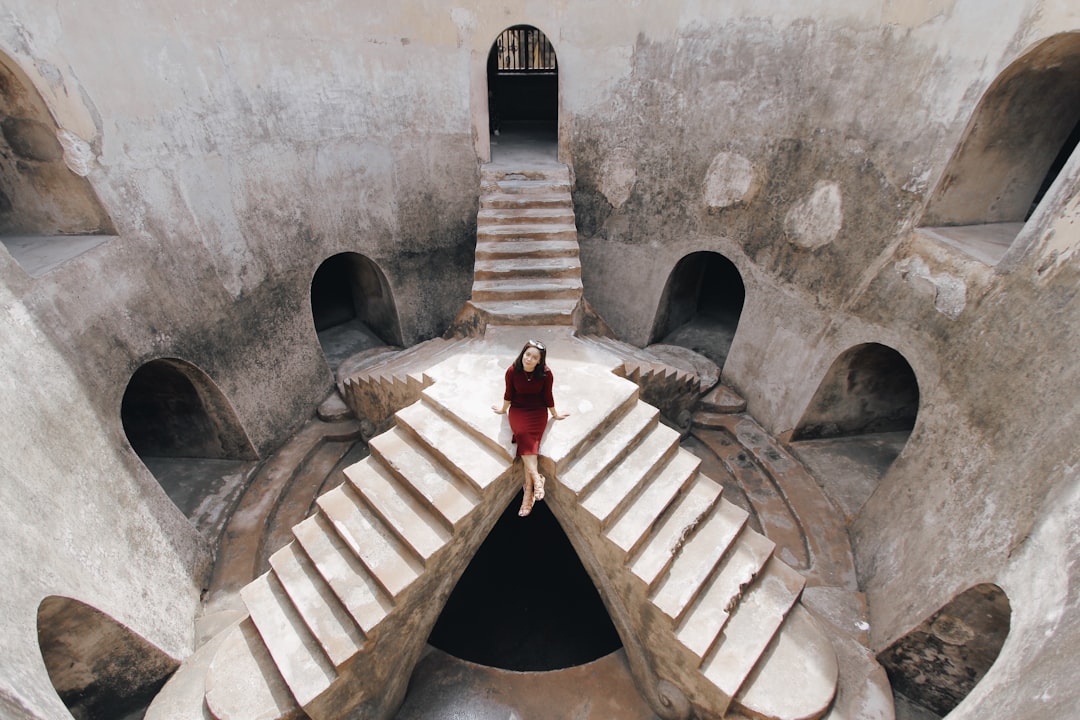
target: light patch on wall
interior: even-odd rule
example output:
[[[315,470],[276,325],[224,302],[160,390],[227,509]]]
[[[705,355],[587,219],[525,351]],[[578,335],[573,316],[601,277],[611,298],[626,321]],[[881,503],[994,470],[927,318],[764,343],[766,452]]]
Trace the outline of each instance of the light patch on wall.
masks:
[[[629,197],[636,180],[636,171],[630,151],[621,147],[616,149],[603,161],[600,190],[611,205],[615,208],[621,207]]]
[[[713,209],[720,209],[750,202],[760,187],[760,180],[751,162],[744,157],[735,153],[720,152],[712,161],[706,175],[704,192],[706,205]]]
[[[813,193],[790,208],[785,218],[785,230],[795,243],[803,247],[814,249],[830,243],[836,238],[843,224],[841,189],[834,183],[819,182]]]
[[[93,151],[89,144],[72,132],[61,128],[56,131],[56,136],[63,148],[63,159],[66,165],[72,172],[81,177],[85,177],[89,174],[93,157]]]
[[[910,257],[896,264],[897,271],[906,282],[917,291],[923,291],[934,296],[934,305],[937,310],[951,319],[956,319],[962,312],[966,304],[966,283],[959,277],[946,273],[934,274],[922,258]]]
[[[1051,231],[1044,236],[1040,253],[1043,258],[1038,267],[1039,276],[1045,277],[1053,269],[1060,267],[1077,254],[1080,249],[1080,195],[1076,195],[1068,203],[1054,222]]]

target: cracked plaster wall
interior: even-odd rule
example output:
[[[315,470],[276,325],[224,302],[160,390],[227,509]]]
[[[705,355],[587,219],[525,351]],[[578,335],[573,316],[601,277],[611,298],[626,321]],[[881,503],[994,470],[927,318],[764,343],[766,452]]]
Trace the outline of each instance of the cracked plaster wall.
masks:
[[[560,154],[573,167],[586,296],[623,338],[644,345],[667,277],[680,258],[699,249],[720,252],[738,266],[747,288],[745,311],[723,374],[748,398],[750,411],[780,437],[791,431],[835,357],[856,343],[881,342],[905,355],[920,382],[921,415],[908,446],[852,526],[862,583],[869,595],[875,645],[882,648],[971,584],[996,582],[1010,595],[1014,626],[1000,660],[954,717],[983,719],[1066,716],[1080,701],[1071,649],[1080,641],[1075,605],[1077,418],[1078,277],[1076,208],[1080,171],[1075,157],[1020,257],[1000,273],[910,232],[983,90],[1024,48],[1056,32],[1080,28],[1078,11],[1064,2],[950,2],[678,3],[638,0],[606,13],[601,2],[331,3],[308,9],[281,2],[233,5],[168,2],[145,6],[0,0],[0,48],[32,79],[116,228],[117,237],[34,281],[1,252],[5,379],[15,392],[4,414],[5,568],[15,590],[5,596],[7,617],[26,618],[46,592],[68,592],[118,618],[175,656],[186,652],[205,550],[123,441],[117,408],[130,373],[152,357],[174,356],[197,364],[223,389],[257,450],[269,451],[309,414],[331,385],[310,321],[308,286],[318,264],[339,251],[361,252],[380,265],[392,286],[406,343],[439,334],[469,294],[479,158],[485,157],[483,67],[490,41],[508,24],[533,23],[551,37],[560,61]],[[57,716],[28,620],[13,622],[0,661],[0,697],[29,717]],[[33,520],[41,496],[55,507],[47,523]],[[64,442],[45,432],[24,434],[37,423],[64,429]],[[41,367],[59,367],[44,384]]]

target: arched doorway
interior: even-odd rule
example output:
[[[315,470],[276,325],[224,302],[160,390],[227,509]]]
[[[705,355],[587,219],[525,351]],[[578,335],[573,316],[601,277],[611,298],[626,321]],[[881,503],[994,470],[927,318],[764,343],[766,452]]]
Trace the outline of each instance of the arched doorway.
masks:
[[[700,251],[685,256],[676,264],[670,275],[662,295],[656,317],[650,342],[659,342],[687,347],[709,358],[722,368],[729,352],[739,321],[745,300],[745,287],[740,273],[733,263],[724,256],[714,252]]]
[[[490,49],[487,62],[488,110],[492,162],[509,162],[524,157],[539,156],[554,160],[557,155],[558,131],[558,65],[554,48],[546,35],[534,26],[518,25],[506,29],[498,36]]]
[[[31,80],[8,56],[0,52],[0,240],[12,256],[29,275],[38,276],[104,241],[115,232],[109,218],[85,176],[90,168],[68,163],[64,146],[58,138],[58,126]],[[65,134],[72,142],[83,143],[72,135]],[[80,175],[71,166],[78,167]]]
[[[40,652],[51,681],[59,696],[76,720],[93,720],[100,718],[142,717],[142,713],[170,675],[177,669],[179,663],[126,627],[88,605],[66,597],[49,596],[40,603],[37,615],[37,629]]]
[[[994,584],[979,584],[958,595],[909,633],[895,641],[878,655],[878,660],[886,670],[899,704],[911,703],[940,716],[948,715],[972,690],[985,675],[999,655],[1010,630],[1011,620],[1011,604],[1003,590]]]
[[[213,381],[197,366],[177,358],[160,358],[148,362],[136,370],[129,381],[121,402],[121,421],[129,443],[172,500],[208,539],[215,540],[223,522],[219,509],[242,490],[247,473],[254,465],[257,455],[232,407]]]
[[[402,341],[394,299],[385,275],[373,261],[357,253],[347,252],[332,256],[324,261],[314,274],[311,284],[311,304],[313,323],[328,363],[333,370],[345,359],[368,348],[387,345],[400,346]]]
[[[992,265],[998,263],[1049,190],[1080,142],[1080,32],[1069,32],[1045,39],[1011,64],[991,84],[974,111],[964,135],[928,203],[921,225],[934,235]]]

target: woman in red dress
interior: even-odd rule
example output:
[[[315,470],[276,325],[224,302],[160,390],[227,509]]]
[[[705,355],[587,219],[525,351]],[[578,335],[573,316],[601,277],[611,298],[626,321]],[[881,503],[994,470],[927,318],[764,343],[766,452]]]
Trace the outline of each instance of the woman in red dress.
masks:
[[[546,480],[537,467],[540,440],[546,428],[549,414],[552,419],[559,420],[569,415],[557,413],[553,397],[553,376],[546,364],[546,347],[541,343],[531,340],[525,344],[514,363],[506,371],[503,404],[491,406],[496,414],[509,413],[509,421],[513,436],[512,441],[517,445],[517,456],[521,457],[524,467],[523,498],[519,516],[526,516],[531,512],[534,502],[543,499],[545,494],[544,486]]]

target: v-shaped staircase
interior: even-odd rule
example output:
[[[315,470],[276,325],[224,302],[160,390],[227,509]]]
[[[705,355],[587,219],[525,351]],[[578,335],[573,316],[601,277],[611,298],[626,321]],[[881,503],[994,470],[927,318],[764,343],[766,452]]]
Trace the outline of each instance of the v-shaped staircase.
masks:
[[[593,578],[622,637],[633,674],[645,698],[664,718],[721,718],[733,713],[782,720],[822,718],[837,689],[838,663],[828,640],[799,603],[804,577],[775,557],[773,543],[748,526],[746,512],[724,499],[720,485],[699,472],[699,460],[679,446],[679,434],[659,422],[657,409],[640,401],[637,385],[612,373],[619,359],[598,345],[573,338],[573,321],[582,301],[580,270],[566,168],[557,173],[485,174],[473,297],[463,316],[480,325],[540,325],[558,337],[557,391],[570,418],[553,424],[545,437],[543,466],[550,478],[547,500]],[[207,673],[205,703],[216,720],[390,718],[401,702],[411,673],[448,595],[490,529],[520,488],[520,473],[513,467],[506,419],[490,411],[503,370],[517,349],[490,337],[486,343],[465,344],[426,371],[418,401],[397,410],[394,427],[370,440],[370,457],[346,469],[347,482],[319,497],[315,514],[293,527],[293,541],[270,557],[271,569],[240,591],[247,615],[221,643]]]

